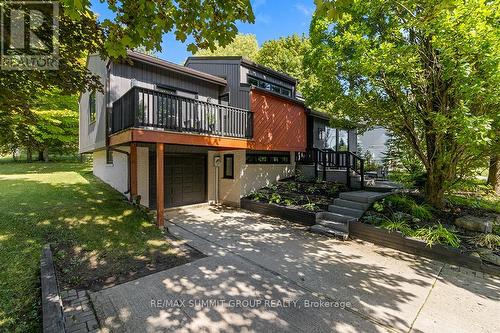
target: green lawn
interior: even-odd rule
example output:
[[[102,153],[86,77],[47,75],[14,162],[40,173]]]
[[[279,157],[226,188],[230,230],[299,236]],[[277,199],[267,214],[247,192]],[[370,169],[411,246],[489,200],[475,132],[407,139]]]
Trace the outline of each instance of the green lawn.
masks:
[[[34,332],[40,330],[41,321],[39,273],[39,260],[43,245],[50,242],[55,249],[54,253],[61,284],[65,287],[76,287],[85,288],[130,279],[133,274],[182,264],[188,259],[177,253],[164,238],[162,234],[151,222],[149,217],[126,202],[120,194],[91,175],[90,165],[71,163],[0,163],[0,331],[19,332]]]

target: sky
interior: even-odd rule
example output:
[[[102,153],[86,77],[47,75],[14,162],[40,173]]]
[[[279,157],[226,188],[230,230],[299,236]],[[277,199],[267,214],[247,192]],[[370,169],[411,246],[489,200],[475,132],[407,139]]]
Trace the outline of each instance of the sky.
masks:
[[[259,45],[268,40],[290,35],[294,33],[308,35],[309,25],[314,9],[314,5],[313,0],[251,0],[253,10],[255,17],[255,24],[237,22],[237,26],[240,33],[250,33],[256,35]],[[165,35],[162,44],[162,52],[157,55],[161,58],[176,63],[183,63],[186,58],[192,54],[186,50],[187,45],[175,40],[174,35],[170,33]],[[112,18],[112,13],[107,7],[106,3],[102,3],[98,0],[91,0],[92,4],[92,10],[99,15],[99,19]]]

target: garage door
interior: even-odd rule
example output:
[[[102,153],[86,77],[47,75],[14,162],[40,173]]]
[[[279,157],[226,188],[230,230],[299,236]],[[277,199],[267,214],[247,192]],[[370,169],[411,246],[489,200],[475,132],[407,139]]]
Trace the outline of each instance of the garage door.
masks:
[[[165,198],[165,208],[206,202],[207,198],[206,193],[206,155],[184,154],[182,155],[166,155],[164,162],[165,175],[164,180]],[[156,183],[156,171],[155,160],[153,157],[150,161],[151,178],[150,189],[155,193],[151,197],[151,206],[155,207]]]

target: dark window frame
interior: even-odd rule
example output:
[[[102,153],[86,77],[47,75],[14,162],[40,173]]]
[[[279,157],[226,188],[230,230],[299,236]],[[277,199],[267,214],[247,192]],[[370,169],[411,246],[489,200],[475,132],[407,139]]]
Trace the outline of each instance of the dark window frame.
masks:
[[[246,152],[246,164],[291,164],[291,157],[289,152],[275,153],[258,153]]]
[[[96,93],[95,91],[91,91],[89,97],[89,124],[95,123],[96,121],[96,113],[97,109],[96,98]]]
[[[234,179],[234,154],[224,154],[223,159],[223,178],[226,179]],[[227,169],[227,165],[226,160],[231,160],[231,170],[229,170]],[[229,171],[231,172],[229,174],[228,170]]]
[[[254,86],[259,87],[262,89],[270,91],[276,94],[278,94],[287,97],[292,97],[292,89],[279,84],[273,83],[269,81],[259,78],[249,74],[247,74],[247,83]],[[279,92],[274,90],[273,88],[278,88]],[[286,90],[286,93],[282,92]]]

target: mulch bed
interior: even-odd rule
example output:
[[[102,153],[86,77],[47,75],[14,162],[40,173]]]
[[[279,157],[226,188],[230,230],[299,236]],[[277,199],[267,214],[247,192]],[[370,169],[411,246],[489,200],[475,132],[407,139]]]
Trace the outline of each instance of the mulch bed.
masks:
[[[348,190],[344,184],[323,181],[319,182],[304,182],[291,178],[280,181],[276,184],[261,189],[254,194],[247,197],[247,199],[265,203],[269,203],[274,193],[280,196],[280,202],[273,201],[272,203],[289,208],[305,211],[315,212],[328,210],[328,205],[333,203],[334,199],[339,197],[340,193]],[[309,205],[308,209],[303,205]]]
[[[124,252],[124,257],[118,262],[107,262],[105,255],[98,258],[92,257],[92,253],[87,253],[83,251],[75,253],[75,247],[67,243],[59,243],[54,246],[56,266],[56,272],[59,284],[62,289],[68,289],[89,290],[94,291],[113,286],[130,281],[161,271],[185,264],[205,257],[205,255],[195,249],[185,245],[181,246],[171,245],[175,253],[164,253],[160,251],[153,251],[141,257],[136,257],[128,255]],[[172,236],[166,233],[166,238],[173,243],[177,240]],[[65,258],[58,258],[57,253],[66,253]],[[100,264],[92,265],[92,261],[99,261]]]

